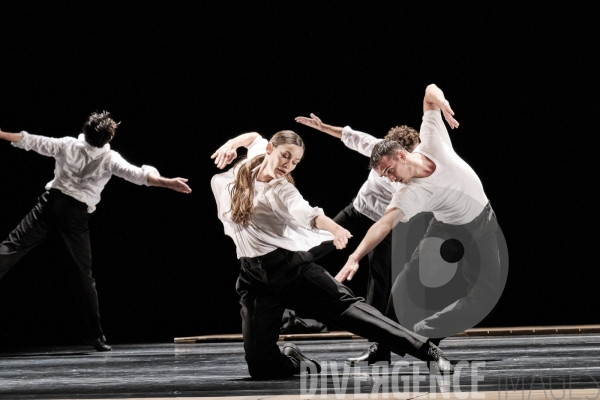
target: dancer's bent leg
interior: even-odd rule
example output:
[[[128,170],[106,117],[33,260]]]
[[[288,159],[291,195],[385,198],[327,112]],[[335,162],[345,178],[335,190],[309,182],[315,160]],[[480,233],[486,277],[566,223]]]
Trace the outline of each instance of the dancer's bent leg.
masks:
[[[285,287],[284,295],[287,300],[296,304],[298,310],[303,309],[341,328],[369,339],[380,342],[400,354],[408,353],[422,360],[427,359],[426,352],[423,352],[426,339],[408,331],[398,324],[390,320],[373,307],[365,303],[363,299],[355,296],[350,289],[338,282],[323,268],[307,259],[302,260],[302,252],[295,253],[290,263],[290,269],[295,269],[298,278]]]
[[[240,296],[242,323],[242,330],[244,342],[245,356],[247,362],[249,373],[254,379],[271,379],[287,377],[293,375],[297,372],[297,368],[289,357],[284,356],[277,345],[281,320],[284,309],[283,299],[267,287],[260,279],[264,272],[259,266],[242,262],[242,268],[235,288]]]
[[[489,203],[479,216],[467,224],[455,227],[441,226],[462,242],[465,248],[465,257],[460,263],[462,267],[461,271],[469,285],[466,295],[443,309],[415,324],[415,332],[434,337],[440,336],[439,332],[451,329],[459,331],[476,326],[487,315],[493,310],[501,294],[498,287],[503,271],[499,252],[497,232],[499,228],[494,211]]]

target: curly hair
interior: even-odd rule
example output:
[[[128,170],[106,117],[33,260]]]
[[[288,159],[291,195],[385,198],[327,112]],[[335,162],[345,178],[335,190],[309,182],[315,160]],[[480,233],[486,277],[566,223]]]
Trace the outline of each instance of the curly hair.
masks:
[[[86,142],[95,147],[101,148],[102,147],[113,139],[117,128],[120,123],[114,121],[110,113],[106,111],[100,112],[93,112],[83,126],[83,131]]]
[[[234,222],[247,227],[254,213],[253,205],[254,193],[254,177],[251,171],[263,162],[265,155],[261,154],[247,161],[244,159],[240,160],[233,168],[237,170],[234,181],[228,189],[231,197],[231,202],[230,219]],[[304,141],[295,132],[288,130],[278,131],[270,140],[274,147],[287,144],[293,144],[305,149]],[[290,173],[285,176],[290,183],[295,184],[294,180]]]
[[[410,127],[406,125],[400,125],[402,126],[397,126],[390,129],[384,139],[393,140],[397,142],[405,149],[410,152],[420,143],[420,139],[419,134],[415,129]]]

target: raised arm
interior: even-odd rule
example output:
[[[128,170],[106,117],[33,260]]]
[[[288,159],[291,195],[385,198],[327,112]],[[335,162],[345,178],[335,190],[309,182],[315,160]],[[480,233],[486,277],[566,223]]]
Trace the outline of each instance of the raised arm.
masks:
[[[315,114],[311,113],[310,118],[304,117],[296,117],[295,121],[302,124],[318,130],[342,140],[342,134],[343,128],[341,127],[325,124]]]
[[[186,183],[188,179],[178,177],[176,178],[164,178],[151,171],[148,175],[147,182],[148,186],[152,186],[168,188],[182,193],[191,193],[191,189],[189,187]]]
[[[249,132],[240,135],[234,138],[229,140],[223,145],[212,155],[211,154],[211,159],[215,159],[215,163],[218,169],[222,169],[232,162],[237,156],[237,149],[242,146],[247,147],[251,145],[256,138],[260,136],[257,132]]]
[[[443,114],[451,129],[458,128],[459,124],[454,118],[454,113],[450,106],[449,102],[445,99],[444,94],[441,89],[434,84],[431,84],[427,86],[423,103],[423,111],[425,112],[430,110],[439,111],[441,110]]]
[[[403,216],[402,211],[396,208],[391,208],[375,223],[371,227],[361,242],[353,253],[349,257],[345,265],[334,278],[338,281],[343,283],[346,279],[351,280],[356,273],[359,267],[359,261],[368,253],[380,243],[393,228],[396,222],[400,220]]]
[[[364,155],[370,157],[374,146],[382,140],[374,137],[366,133],[354,130],[347,126],[343,128],[335,126],[324,124],[316,115],[311,113],[311,118],[303,117],[296,117],[296,122],[297,122],[329,134],[342,140],[342,141],[347,147]]]
[[[137,185],[141,185],[163,187],[168,188],[183,193],[191,193],[191,190],[186,183],[188,180],[184,178],[165,178],[161,177],[159,172],[154,167],[146,165],[139,167],[133,165],[128,162],[118,153],[111,151],[109,166],[111,172],[115,175]]]
[[[11,133],[5,132],[0,129],[0,139],[3,140],[10,142],[16,142],[20,141],[23,137],[23,133]]]

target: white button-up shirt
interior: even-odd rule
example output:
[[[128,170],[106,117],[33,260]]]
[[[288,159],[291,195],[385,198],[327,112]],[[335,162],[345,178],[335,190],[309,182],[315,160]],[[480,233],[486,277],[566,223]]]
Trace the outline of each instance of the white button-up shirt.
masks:
[[[392,182],[385,177],[380,177],[373,169],[369,173],[368,178],[361,187],[353,203],[354,208],[361,213],[374,221],[378,221],[385,213],[387,207],[390,203],[395,192],[402,184],[398,182]],[[342,130],[342,141],[347,147],[360,153],[370,158],[374,146],[382,140],[360,131],[356,131],[347,126]]]
[[[312,228],[314,218],[324,214],[322,209],[318,207],[311,207],[295,187],[283,177],[266,182],[260,182],[254,179],[254,214],[247,228],[230,220],[231,198],[228,185],[233,183],[237,168],[232,168],[228,171],[212,176],[211,185],[217,204],[218,216],[224,226],[225,234],[232,238],[236,246],[237,257],[257,257],[268,253],[278,248],[282,248],[292,251],[306,251],[324,241],[333,240],[334,236],[329,232]],[[260,136],[248,147],[247,160],[264,153],[268,141]]]
[[[54,179],[45,186],[47,190],[54,188],[88,205],[88,213],[92,213],[99,202],[102,190],[113,174],[139,185],[147,185],[148,175],[152,172],[159,175],[155,168],[145,165],[140,168],[132,165],[123,159],[120,154],[109,149],[111,145],[107,144],[100,148],[95,147],[86,142],[83,134],[79,135],[78,140],[72,137],[54,138],[35,135],[22,131],[23,136],[21,140],[11,145],[28,151],[32,150],[40,154],[56,158]]]

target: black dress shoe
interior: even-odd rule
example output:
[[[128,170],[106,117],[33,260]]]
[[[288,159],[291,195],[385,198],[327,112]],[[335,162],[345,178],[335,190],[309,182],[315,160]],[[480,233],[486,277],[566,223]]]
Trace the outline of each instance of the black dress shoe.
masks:
[[[346,359],[346,364],[352,367],[372,365],[376,363],[381,363],[389,365],[391,362],[391,354],[390,350],[384,347],[380,347],[376,342],[370,346],[368,350],[364,352],[358,357],[350,358]]]
[[[428,346],[427,351],[428,364],[429,368],[435,367],[442,374],[454,374],[454,368],[450,362],[443,353],[437,346],[429,342],[425,345]]]
[[[292,362],[296,367],[296,373],[316,373],[320,373],[321,367],[319,363],[313,359],[309,359],[303,355],[295,344],[291,343],[285,343],[283,346],[282,353],[290,358]],[[304,362],[305,369],[301,371],[301,363]]]
[[[106,339],[103,335],[101,338],[97,338],[92,340],[87,339],[83,339],[83,342],[94,347],[95,350],[101,352],[111,351],[112,349],[111,347],[106,344]]]

